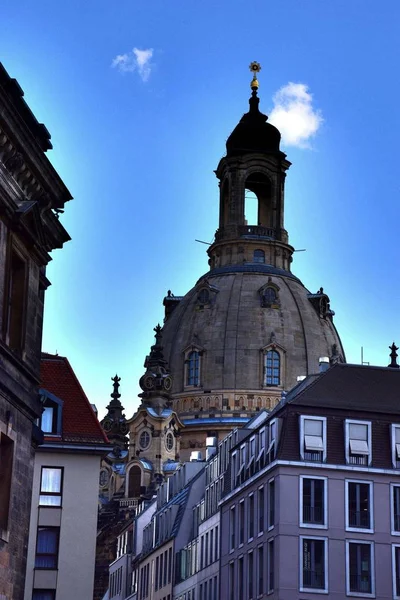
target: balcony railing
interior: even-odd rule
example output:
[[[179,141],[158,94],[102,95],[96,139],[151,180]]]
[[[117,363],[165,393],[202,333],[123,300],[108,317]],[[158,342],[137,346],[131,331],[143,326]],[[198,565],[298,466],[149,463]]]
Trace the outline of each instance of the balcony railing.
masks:
[[[303,505],[303,522],[305,523],[324,524],[324,516],[322,507],[315,507],[311,506]]]
[[[250,225],[246,225],[244,226],[239,226],[239,234],[241,237],[246,236],[269,237],[267,238],[276,239],[276,233],[275,229],[271,228],[267,228],[262,226]]]
[[[307,588],[316,589],[325,589],[325,577],[323,569],[312,570],[308,569],[303,569],[303,587]]]
[[[350,455],[349,458],[349,464],[360,465],[368,465],[368,456],[366,455]]]
[[[304,454],[304,460],[312,462],[322,462],[323,460],[323,453],[321,452],[315,452],[305,451]]]
[[[349,510],[349,526],[357,528],[363,528],[370,529],[370,511],[355,511]]]
[[[369,574],[361,575],[354,574],[350,574],[350,591],[352,592],[367,593],[371,593],[371,578]]]
[[[126,508],[133,509],[133,511],[136,515],[140,513],[143,509],[143,505],[142,501],[136,498],[124,498],[119,501],[120,508]]]

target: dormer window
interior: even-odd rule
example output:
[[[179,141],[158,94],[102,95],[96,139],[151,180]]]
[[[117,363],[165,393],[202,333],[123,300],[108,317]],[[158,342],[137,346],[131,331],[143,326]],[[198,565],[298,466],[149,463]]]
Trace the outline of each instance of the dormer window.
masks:
[[[200,305],[204,305],[209,303],[210,298],[210,294],[208,289],[204,288],[202,288],[198,296],[198,302]]]
[[[396,424],[391,424],[392,458],[392,463],[394,468],[400,468],[400,425]]]
[[[41,416],[39,425],[44,434],[51,435],[61,435],[62,429],[62,410],[63,402],[58,398],[46,390],[41,389],[40,392],[43,405],[43,411]]]
[[[276,350],[270,349],[265,354],[264,365],[265,377],[265,381],[264,385],[269,386],[280,386],[280,371],[281,367],[280,354]]]
[[[303,460],[317,462],[323,462],[326,458],[326,417],[310,417],[302,415],[300,418],[300,454]]]
[[[364,421],[356,421],[346,420],[345,425],[345,430],[346,446],[345,450],[347,463],[357,465],[370,465],[372,457],[371,446],[371,423]]]

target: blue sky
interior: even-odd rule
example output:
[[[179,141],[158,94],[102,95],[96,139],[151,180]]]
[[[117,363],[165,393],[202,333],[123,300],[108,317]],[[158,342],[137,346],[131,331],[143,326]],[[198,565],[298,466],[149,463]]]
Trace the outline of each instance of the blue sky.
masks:
[[[213,171],[224,152],[225,140],[247,108],[250,74],[247,67],[252,59],[261,62],[260,93],[262,112],[286,114],[293,126],[286,131],[284,148],[292,165],[287,178],[285,217],[292,245],[307,250],[294,256],[293,271],[312,292],[322,286],[328,293],[349,362],[359,362],[361,345],[370,364],[388,365],[391,341],[400,342],[400,301],[399,252],[400,224],[398,160],[400,79],[398,75],[400,8],[399,1],[341,0],[232,1],[142,0],[68,2],[5,0],[0,23],[1,60],[11,76],[17,78],[34,113],[51,131],[54,148],[48,155],[74,197],[61,219],[73,240],[55,254],[47,273],[53,284],[47,293],[43,350],[68,356],[87,394],[103,413],[112,389],[110,378],[118,371],[127,416],[134,412],[144,358],[153,340],[153,327],[163,319],[162,299],[169,288],[177,295],[186,293],[208,268],[205,247],[194,238],[211,241],[218,223],[218,187]],[[295,95],[288,96],[288,82],[296,83]]]

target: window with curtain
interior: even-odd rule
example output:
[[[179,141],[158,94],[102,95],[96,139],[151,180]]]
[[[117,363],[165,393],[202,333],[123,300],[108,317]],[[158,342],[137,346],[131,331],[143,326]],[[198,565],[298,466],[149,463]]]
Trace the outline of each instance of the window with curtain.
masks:
[[[55,591],[53,590],[33,590],[32,599],[33,600],[55,600]]]
[[[270,386],[276,386],[280,385],[280,357],[279,353],[275,350],[268,350],[265,355],[265,385]]]
[[[62,502],[62,481],[63,469],[60,467],[42,467],[40,492],[39,501],[39,505],[44,506],[61,506]]]
[[[51,527],[38,527],[35,562],[35,568],[42,569],[57,569],[58,560],[59,528]]]
[[[53,425],[54,413],[54,407],[52,406],[45,406],[41,417],[41,428],[44,433],[52,433],[54,429]]]
[[[195,386],[199,386],[199,374],[200,360],[200,356],[198,351],[191,351],[187,358],[187,385]]]

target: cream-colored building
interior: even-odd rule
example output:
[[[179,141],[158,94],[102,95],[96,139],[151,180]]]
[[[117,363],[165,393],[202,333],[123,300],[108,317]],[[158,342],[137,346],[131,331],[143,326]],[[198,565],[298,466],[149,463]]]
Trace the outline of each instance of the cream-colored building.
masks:
[[[25,591],[25,600],[90,600],[93,596],[99,475],[101,457],[111,448],[87,399],[66,358],[44,354],[41,367],[43,412],[40,424],[44,434],[44,444],[37,449],[35,460]]]

